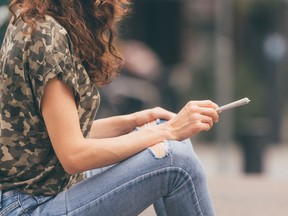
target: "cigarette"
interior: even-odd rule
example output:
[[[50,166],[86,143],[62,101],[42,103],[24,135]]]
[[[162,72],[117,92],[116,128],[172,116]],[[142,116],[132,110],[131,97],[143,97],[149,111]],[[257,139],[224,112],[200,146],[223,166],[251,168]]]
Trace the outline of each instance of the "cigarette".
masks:
[[[226,110],[240,106],[248,104],[250,101],[247,97],[236,101],[222,106],[216,109],[217,112],[220,113],[225,110]]]

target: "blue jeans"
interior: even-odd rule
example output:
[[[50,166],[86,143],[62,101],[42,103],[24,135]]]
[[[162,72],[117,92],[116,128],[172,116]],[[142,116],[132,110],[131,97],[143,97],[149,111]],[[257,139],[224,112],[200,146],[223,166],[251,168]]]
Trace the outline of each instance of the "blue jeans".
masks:
[[[208,191],[203,168],[199,159],[193,150],[190,140],[186,140],[182,142],[172,141],[166,141],[166,155],[160,157],[150,148],[120,163],[105,169],[53,197],[27,195],[17,191],[7,191],[1,194],[0,191],[0,216],[32,215],[35,216],[67,215],[104,216],[135,216],[139,214],[154,202],[157,215],[162,216],[168,215],[175,216],[213,216],[214,212]]]

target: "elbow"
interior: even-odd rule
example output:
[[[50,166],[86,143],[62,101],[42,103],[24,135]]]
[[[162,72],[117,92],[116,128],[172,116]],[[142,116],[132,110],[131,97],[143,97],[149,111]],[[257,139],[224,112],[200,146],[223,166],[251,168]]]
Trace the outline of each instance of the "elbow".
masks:
[[[61,157],[58,157],[61,164],[65,172],[71,175],[79,173],[85,171],[80,166],[81,163],[77,162],[76,155],[74,158],[72,154],[66,153],[66,155]]]
[[[107,161],[103,156],[105,152],[102,155],[98,148],[97,155],[93,149],[93,145],[87,144],[86,144],[85,140],[78,140],[74,142],[70,142],[69,146],[67,145],[58,145],[61,146],[66,146],[66,148],[64,148],[60,151],[56,151],[57,156],[63,168],[66,173],[71,175],[84,172],[85,171],[99,167],[101,167],[114,163],[114,159],[113,161]],[[82,143],[79,146],[78,143]]]
[[[82,172],[78,166],[74,161],[69,160],[65,160],[65,163],[64,161],[60,161],[61,164],[65,172],[71,175],[76,174]]]
[[[71,175],[79,173],[79,170],[74,167],[70,166],[66,166],[68,165],[64,166],[62,165],[64,169],[64,170],[66,173]]]
[[[65,148],[59,148],[55,150],[58,159],[62,167],[66,173],[71,175],[83,172],[85,169],[83,166],[83,156],[83,148],[79,148],[78,145],[78,143],[83,143],[83,141],[82,140],[78,140],[74,142],[69,142],[69,145],[65,143],[57,146],[65,146]]]

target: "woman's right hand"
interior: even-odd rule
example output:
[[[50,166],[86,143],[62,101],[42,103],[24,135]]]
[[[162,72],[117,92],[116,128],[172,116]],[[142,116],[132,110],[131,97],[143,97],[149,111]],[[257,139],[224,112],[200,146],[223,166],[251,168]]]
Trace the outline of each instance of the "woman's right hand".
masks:
[[[183,140],[191,137],[197,134],[202,131],[209,131],[212,127],[214,122],[218,122],[219,116],[216,110],[218,107],[218,105],[209,100],[204,100],[200,101],[189,101],[181,110],[178,114],[167,122],[160,126],[165,127],[169,130],[172,137],[169,139],[179,140]]]

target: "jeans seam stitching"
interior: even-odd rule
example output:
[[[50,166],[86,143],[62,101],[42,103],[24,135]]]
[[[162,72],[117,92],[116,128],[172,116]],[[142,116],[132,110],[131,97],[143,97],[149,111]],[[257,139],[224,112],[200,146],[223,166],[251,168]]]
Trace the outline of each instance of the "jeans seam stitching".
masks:
[[[192,178],[186,170],[180,167],[165,167],[163,168],[154,170],[146,173],[142,175],[132,179],[124,184],[121,185],[109,191],[108,192],[84,205],[69,212],[67,208],[67,215],[73,214],[73,213],[78,211],[85,206],[88,206],[94,203],[95,201],[95,203],[101,199],[102,198],[110,194],[112,194],[120,188],[126,185],[129,185],[129,183],[138,179],[140,179],[144,176],[148,175],[155,172],[159,172],[158,174],[162,173],[166,171],[165,169],[169,168],[175,171],[176,170],[177,170],[183,173],[188,176],[193,188],[193,195],[196,194],[193,197],[193,201],[194,199],[197,206],[197,213],[201,216],[203,216],[203,212],[200,205],[196,190]],[[195,199],[194,198],[195,196]]]
[[[161,172],[165,172],[165,169],[170,168],[172,167],[163,167],[165,168],[157,169],[156,169],[152,171],[146,173],[140,176],[136,176],[138,177],[132,179],[124,184],[121,185],[115,188],[114,188],[101,196],[96,198],[96,199],[93,200],[88,203],[87,202],[84,206],[90,205],[91,203],[96,202],[102,198],[108,195],[114,193],[112,192],[116,191],[120,188],[126,185],[129,185],[129,183],[138,179],[141,179],[142,177],[158,171]],[[73,212],[74,212],[82,208],[83,208],[83,204],[81,207],[77,208],[70,212],[67,212],[67,214],[70,213],[68,214],[73,214]],[[173,166],[172,168],[174,168]]]
[[[171,168],[174,168],[178,170],[184,174],[185,175],[187,175],[192,185],[193,192],[192,196],[193,200],[197,206],[197,214],[201,216],[203,216],[203,212],[201,207],[197,193],[196,188],[194,184],[192,176],[190,176],[189,172],[184,169],[184,168],[176,166],[175,166]]]
[[[19,205],[18,199],[16,200],[12,203],[7,206],[8,207],[3,207],[2,211],[1,212],[0,211],[1,215],[6,215],[4,214],[8,213],[13,210],[17,208]]]
[[[26,210],[22,204],[21,200],[20,199],[20,195],[18,195],[17,200],[21,209],[21,210],[23,213],[24,214],[27,216],[29,216],[29,215]]]

